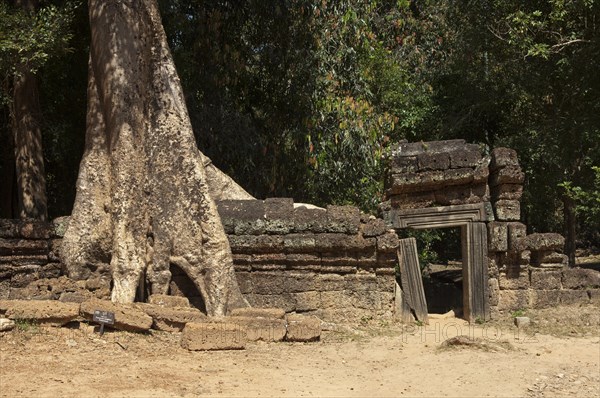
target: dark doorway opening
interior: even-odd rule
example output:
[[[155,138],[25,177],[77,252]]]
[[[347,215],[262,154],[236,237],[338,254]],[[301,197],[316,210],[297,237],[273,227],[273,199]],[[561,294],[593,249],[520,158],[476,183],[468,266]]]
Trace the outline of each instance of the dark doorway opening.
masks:
[[[200,292],[193,282],[181,268],[175,264],[171,264],[170,267],[171,277],[171,281],[169,285],[169,295],[176,296],[187,297],[191,305],[206,313],[206,308],[204,300]]]

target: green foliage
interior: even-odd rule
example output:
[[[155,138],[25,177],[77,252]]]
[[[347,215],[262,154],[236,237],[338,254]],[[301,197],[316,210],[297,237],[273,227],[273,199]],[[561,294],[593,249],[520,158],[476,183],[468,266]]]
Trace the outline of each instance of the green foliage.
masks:
[[[4,81],[18,74],[23,72],[23,68],[35,73],[50,60],[67,50],[72,34],[69,29],[77,5],[73,2],[67,2],[62,8],[54,5],[48,5],[35,12],[29,12],[22,9],[9,6],[7,2],[1,2],[0,7],[0,75]],[[10,93],[3,91],[2,100],[3,105],[10,102]]]
[[[590,242],[600,242],[600,167],[596,166],[591,167],[595,174],[594,182],[593,186],[586,188],[579,186],[575,186],[569,181],[559,184],[565,191],[566,195],[575,200],[576,204],[575,210],[581,221],[584,227],[584,231],[587,231],[590,236],[587,236]]]

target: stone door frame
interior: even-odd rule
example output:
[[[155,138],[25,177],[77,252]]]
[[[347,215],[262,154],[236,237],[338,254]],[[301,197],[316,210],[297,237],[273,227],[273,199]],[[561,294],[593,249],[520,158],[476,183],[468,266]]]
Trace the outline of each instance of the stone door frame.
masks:
[[[384,213],[384,219],[393,229],[427,229],[457,227],[461,227],[461,246],[463,281],[463,308],[464,318],[471,322],[478,320],[490,320],[488,284],[488,258],[487,229],[486,222],[490,220],[490,211],[483,203],[473,204],[436,207],[417,209],[392,209]]]

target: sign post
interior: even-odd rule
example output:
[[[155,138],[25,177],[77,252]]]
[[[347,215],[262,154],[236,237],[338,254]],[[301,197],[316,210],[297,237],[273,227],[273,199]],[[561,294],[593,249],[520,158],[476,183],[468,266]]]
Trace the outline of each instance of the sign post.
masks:
[[[99,333],[101,337],[102,336],[104,332],[104,328],[105,324],[114,325],[115,317],[114,313],[112,312],[105,311],[99,310],[95,310],[93,316],[93,321],[96,322],[100,323],[100,329]]]

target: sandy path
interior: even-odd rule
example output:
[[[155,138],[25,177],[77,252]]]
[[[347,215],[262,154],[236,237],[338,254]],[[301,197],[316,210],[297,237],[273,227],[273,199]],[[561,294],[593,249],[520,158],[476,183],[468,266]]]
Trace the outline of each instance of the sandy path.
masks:
[[[0,336],[0,397],[56,396],[157,397],[231,396],[257,397],[272,396],[294,397],[301,396],[353,397],[442,396],[469,397],[495,396],[504,397],[529,396],[600,396],[600,341],[598,337],[561,338],[543,335],[528,337],[513,330],[500,330],[493,326],[469,326],[461,320],[435,321],[427,327],[410,327],[404,330],[396,324],[377,331],[375,336],[330,333],[323,342],[310,344],[288,343],[269,344],[263,343],[250,344],[245,351],[225,352],[189,352],[178,347],[178,335],[161,334],[143,336],[120,332],[108,333],[102,338],[79,330],[53,329],[36,333],[11,333]],[[439,349],[442,340],[461,333],[478,338],[487,337],[487,342],[510,341],[514,349],[491,351],[469,348]]]

